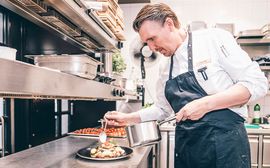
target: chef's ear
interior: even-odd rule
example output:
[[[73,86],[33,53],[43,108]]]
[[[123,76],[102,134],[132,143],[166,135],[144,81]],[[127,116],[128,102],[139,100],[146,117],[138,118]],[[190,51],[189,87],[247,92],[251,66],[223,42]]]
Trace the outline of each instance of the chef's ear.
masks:
[[[168,17],[165,19],[164,26],[169,28],[170,31],[174,30],[172,29],[175,28],[173,20],[170,18]]]

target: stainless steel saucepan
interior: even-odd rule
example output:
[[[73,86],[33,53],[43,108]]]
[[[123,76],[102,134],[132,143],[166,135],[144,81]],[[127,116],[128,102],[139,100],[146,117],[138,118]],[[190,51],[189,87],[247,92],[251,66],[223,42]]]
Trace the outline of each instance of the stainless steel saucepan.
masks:
[[[161,140],[161,135],[159,126],[162,124],[176,119],[176,118],[175,114],[174,116],[166,118],[166,119],[159,122],[157,121],[149,121],[143,122],[136,124],[132,125],[128,125],[126,128],[127,135],[130,147],[142,146],[151,145],[157,143]]]

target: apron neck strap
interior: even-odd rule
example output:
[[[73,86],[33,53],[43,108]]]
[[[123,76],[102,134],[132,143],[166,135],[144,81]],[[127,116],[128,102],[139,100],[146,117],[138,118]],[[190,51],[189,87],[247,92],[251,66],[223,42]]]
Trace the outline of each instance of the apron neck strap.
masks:
[[[170,68],[169,75],[169,80],[173,79],[172,78],[172,74],[173,66],[173,59],[174,55],[172,55],[171,58]]]
[[[192,34],[190,30],[190,28],[188,28],[188,48],[187,46],[188,50],[188,71],[193,71],[193,60],[192,45]],[[173,61],[173,57],[174,55],[171,56],[171,61],[169,75],[169,79],[172,79]]]
[[[192,34],[190,30],[190,27],[188,30],[188,71],[193,71],[193,60],[192,45]]]

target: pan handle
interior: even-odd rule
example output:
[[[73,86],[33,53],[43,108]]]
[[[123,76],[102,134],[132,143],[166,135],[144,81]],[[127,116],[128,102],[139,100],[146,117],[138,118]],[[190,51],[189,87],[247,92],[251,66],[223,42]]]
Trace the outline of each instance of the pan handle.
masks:
[[[165,123],[176,119],[176,115],[174,113],[174,115],[165,119],[158,122],[158,125],[161,125]]]

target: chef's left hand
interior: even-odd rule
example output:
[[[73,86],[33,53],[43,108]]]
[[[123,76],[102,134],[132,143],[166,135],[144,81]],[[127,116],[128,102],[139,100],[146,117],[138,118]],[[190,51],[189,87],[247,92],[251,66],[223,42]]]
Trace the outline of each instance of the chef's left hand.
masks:
[[[176,121],[179,122],[182,120],[185,121],[187,119],[194,120],[198,120],[204,116],[204,115],[210,111],[208,106],[208,102],[204,98],[200,98],[200,99],[193,100],[193,101],[185,105],[176,115]]]

